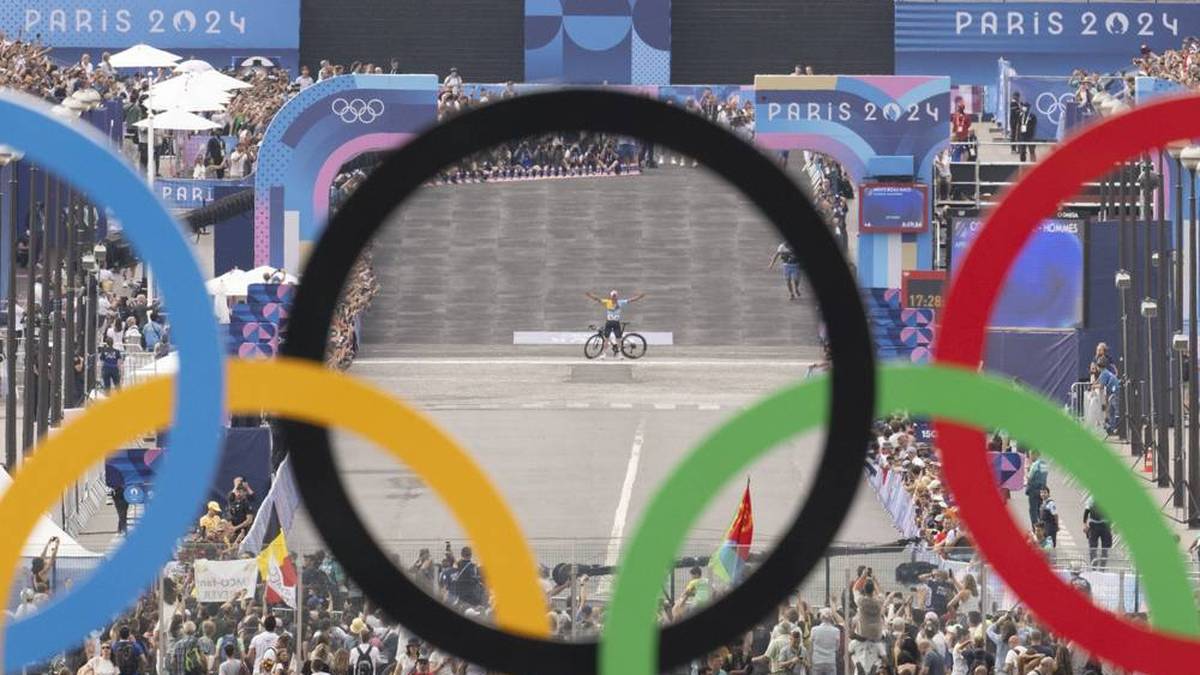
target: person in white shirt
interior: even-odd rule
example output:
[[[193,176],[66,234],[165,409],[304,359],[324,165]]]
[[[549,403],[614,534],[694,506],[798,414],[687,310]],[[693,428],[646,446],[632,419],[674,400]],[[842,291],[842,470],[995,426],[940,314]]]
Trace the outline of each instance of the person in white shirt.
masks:
[[[352,649],[349,657],[350,675],[381,675],[380,671],[383,664],[383,660],[379,649],[371,644],[372,631],[368,628],[364,627],[359,633],[359,644]]]
[[[444,80],[443,85],[451,91],[456,96],[459,94],[463,81],[456,67],[452,67],[449,73]]]
[[[229,165],[228,176],[233,179],[245,177],[247,175],[246,171],[247,167],[248,154],[245,148],[244,144],[239,143],[232,153],[230,154],[228,159]]]
[[[811,675],[836,675],[837,667],[838,651],[841,639],[841,632],[834,624],[835,617],[833,609],[828,607],[820,610],[820,624],[814,627],[811,632],[811,643],[812,647],[811,658]]]
[[[94,66],[91,61],[90,53],[83,53],[80,60],[79,65],[89,76],[94,72]]]
[[[275,615],[269,615],[262,621],[263,631],[254,636],[251,640],[249,654],[253,660],[253,673],[261,672],[261,663],[264,656],[269,649],[273,649],[278,641],[279,637],[275,631],[277,623]]]
[[[106,642],[100,645],[100,654],[92,657],[79,671],[79,675],[117,675],[118,670],[112,659],[112,651],[110,643]]]
[[[308,66],[301,66],[300,74],[295,79],[295,84],[302,90],[306,89],[314,83],[313,79],[311,76]]]

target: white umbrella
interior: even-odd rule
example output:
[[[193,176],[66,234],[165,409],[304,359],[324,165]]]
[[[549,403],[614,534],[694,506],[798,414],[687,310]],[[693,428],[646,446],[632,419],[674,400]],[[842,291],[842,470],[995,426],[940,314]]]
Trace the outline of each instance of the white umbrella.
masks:
[[[252,88],[253,84],[224,74],[214,70],[210,70],[195,74],[201,85],[227,91],[241,89]]]
[[[170,96],[177,97],[195,93],[228,99],[232,96],[224,87],[218,86],[210,80],[206,80],[195,74],[183,74],[156,84],[150,87],[150,94],[154,96]]]
[[[189,59],[181,62],[175,66],[175,73],[191,72],[195,73],[213,70],[213,66],[205,61],[197,59]]]
[[[152,127],[157,130],[203,131],[220,128],[220,125],[193,113],[178,109],[171,109],[135,123],[135,127],[144,128]]]
[[[187,92],[179,96],[165,95],[151,95],[147,100],[147,104],[152,110],[159,111],[177,109],[192,112],[216,112],[225,110],[228,103],[228,97],[215,96],[203,91]]]
[[[116,53],[110,57],[110,64],[116,68],[140,68],[173,67],[182,58],[167,51],[158,49],[146,44],[142,43]]]
[[[253,56],[242,61],[240,65],[245,68],[257,67],[266,68],[271,68],[276,65],[269,58],[262,56]]]

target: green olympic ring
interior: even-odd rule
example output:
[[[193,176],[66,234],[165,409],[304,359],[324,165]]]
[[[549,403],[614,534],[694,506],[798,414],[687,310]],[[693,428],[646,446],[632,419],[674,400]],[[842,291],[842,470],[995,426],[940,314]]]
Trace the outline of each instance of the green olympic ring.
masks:
[[[1102,441],[1045,399],[997,377],[951,367],[890,365],[880,367],[878,412],[906,409],[915,415],[937,417],[982,428],[1002,426],[1016,438],[1033,445],[1075,477],[1103,506],[1129,547],[1142,574],[1153,626],[1183,635],[1200,636],[1200,622],[1183,555],[1153,502],[1129,471]],[[827,379],[823,376],[778,391],[717,430],[687,456],[653,498],[620,562],[613,596],[600,642],[599,675],[654,675],[658,661],[657,594],[687,533],[712,497],[730,479],[740,474],[749,464],[788,438],[819,426],[828,416],[830,391]]]

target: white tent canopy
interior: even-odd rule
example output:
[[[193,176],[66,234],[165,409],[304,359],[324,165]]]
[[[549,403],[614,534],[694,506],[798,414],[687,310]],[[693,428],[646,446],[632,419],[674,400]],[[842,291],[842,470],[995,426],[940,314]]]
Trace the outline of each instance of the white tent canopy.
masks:
[[[273,275],[278,269],[268,266],[262,266],[249,270],[243,270],[235,269],[225,273],[206,282],[206,289],[211,294],[221,296],[244,296],[248,293],[248,285],[264,283],[264,275]],[[284,283],[297,283],[296,276],[289,274],[285,274]]]
[[[181,57],[171,53],[146,44],[140,43],[110,56],[110,64],[116,68],[141,68],[174,67]]]
[[[135,123],[135,127],[146,128],[152,125],[154,129],[159,130],[202,131],[220,128],[220,125],[193,113],[178,109],[171,109]]]
[[[43,515],[39,519],[32,533],[26,541],[22,549],[21,556],[31,558],[40,556],[45,545],[52,537],[58,537],[59,541],[58,557],[63,558],[99,558],[104,556],[83,547],[56,524],[47,516]],[[4,469],[0,467],[0,495],[5,492],[12,480]]]

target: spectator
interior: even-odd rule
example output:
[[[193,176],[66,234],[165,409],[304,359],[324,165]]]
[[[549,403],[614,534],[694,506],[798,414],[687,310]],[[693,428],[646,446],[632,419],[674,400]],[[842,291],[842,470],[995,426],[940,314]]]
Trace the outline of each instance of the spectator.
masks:
[[[280,637],[276,632],[277,620],[274,615],[268,614],[262,622],[262,631],[253,637],[251,641],[248,656],[253,665],[252,669],[254,673],[262,672],[262,661],[266,655],[274,653],[274,649]],[[210,511],[213,503],[210,503]]]
[[[811,675],[836,675],[838,658],[841,641],[841,632],[835,624],[837,617],[832,607],[827,607],[820,610],[820,624],[812,629],[812,636]]]
[[[359,626],[352,626],[352,632],[355,627],[360,627],[358,634],[359,643],[351,650],[350,657],[352,675],[376,675],[382,661],[379,649],[371,644],[372,633],[365,626],[361,619],[355,619]]]
[[[1041,490],[1047,486],[1048,480],[1048,467],[1045,461],[1041,460],[1041,452],[1032,449],[1029,454],[1030,462],[1026,470],[1025,481],[1025,493],[1028,497],[1030,522],[1031,527],[1040,521],[1041,501]]]
[[[112,337],[106,337],[104,345],[99,348],[98,355],[101,365],[102,386],[107,393],[115,387],[119,388],[121,384],[121,371],[120,367],[124,357],[123,353],[115,348]]]
[[[147,662],[144,649],[136,640],[132,639],[129,626],[123,625],[118,630],[119,639],[113,643],[113,660],[120,675],[140,675],[146,672]]]
[[[300,74],[295,79],[294,84],[299,87],[299,90],[302,91],[313,85],[314,81],[307,65],[302,65],[300,69]]]
[[[956,102],[955,110],[951,116],[952,146],[952,161],[959,162],[966,156],[970,139],[972,122],[971,118],[965,111],[965,104],[959,98]]]
[[[451,67],[449,73],[443,81],[443,86],[451,91],[452,94],[456,96],[460,94],[463,81],[456,67]]]

